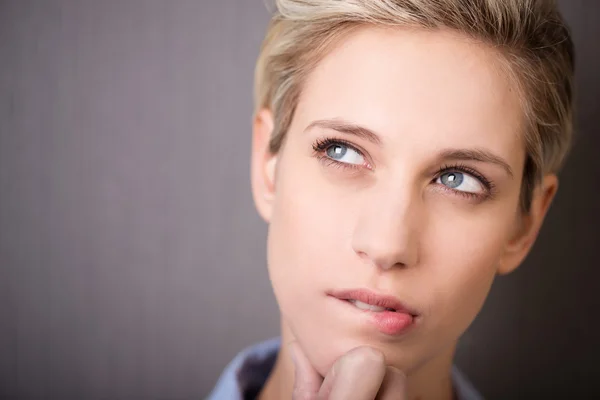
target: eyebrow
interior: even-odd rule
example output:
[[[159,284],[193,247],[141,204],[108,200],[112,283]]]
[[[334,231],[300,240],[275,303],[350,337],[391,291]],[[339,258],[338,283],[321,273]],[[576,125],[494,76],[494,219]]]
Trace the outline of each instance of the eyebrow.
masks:
[[[475,161],[495,164],[503,168],[507,172],[510,177],[514,177],[512,169],[506,161],[500,157],[484,149],[449,149],[441,151],[440,158],[445,159]]]
[[[315,127],[335,130],[339,132],[359,137],[377,145],[381,145],[381,139],[376,133],[365,127],[341,120],[333,119],[326,119],[322,120],[316,120],[309,124],[305,131],[305,132]]]
[[[439,159],[445,159],[483,162],[498,165],[506,171],[510,177],[514,177],[512,169],[508,163],[502,158],[485,149],[474,148],[476,149],[447,149],[440,152]],[[316,127],[333,130],[362,138],[377,145],[381,144],[382,140],[375,132],[363,126],[352,123],[339,119],[323,119],[321,120],[316,120],[309,124],[305,130],[305,132]]]

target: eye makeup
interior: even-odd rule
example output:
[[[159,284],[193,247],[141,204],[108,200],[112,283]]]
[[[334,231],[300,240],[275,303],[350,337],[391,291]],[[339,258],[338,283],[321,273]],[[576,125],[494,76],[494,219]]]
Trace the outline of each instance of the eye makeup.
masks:
[[[358,170],[362,168],[373,169],[370,163],[368,162],[364,152],[355,145],[346,140],[328,137],[317,139],[312,145],[315,157],[325,165],[332,166],[339,168]],[[363,157],[364,161],[362,164],[342,162],[331,157],[327,154],[330,149],[335,147],[339,147],[349,149],[357,153]]]
[[[495,184],[490,180],[473,168],[463,164],[457,163],[459,164],[447,164],[441,167],[435,175],[433,182],[443,188],[441,189],[452,191],[453,193],[470,199],[485,200],[494,196],[495,192]],[[452,173],[467,174],[474,178],[481,184],[483,191],[480,193],[457,190],[449,187],[443,184],[437,183],[437,181],[440,177]]]
[[[460,196],[472,200],[483,201],[494,197],[496,190],[494,182],[472,167],[460,163],[454,164],[445,164],[435,173],[431,183],[450,194]],[[313,155],[325,166],[356,172],[364,168],[371,170],[373,169],[365,153],[359,147],[348,141],[343,139],[330,137],[325,137],[315,140],[312,146],[313,150]],[[455,189],[438,182],[441,177],[452,173],[459,174],[463,174],[476,180],[480,185],[482,189],[480,192],[474,192]],[[364,158],[364,163],[360,164],[342,162],[331,157],[328,153],[333,148],[341,148],[345,149],[344,153],[348,150],[354,151]]]

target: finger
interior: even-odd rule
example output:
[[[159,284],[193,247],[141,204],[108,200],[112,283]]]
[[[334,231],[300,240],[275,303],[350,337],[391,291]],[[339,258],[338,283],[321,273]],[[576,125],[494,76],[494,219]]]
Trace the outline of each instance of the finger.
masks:
[[[343,361],[343,356],[338,358],[331,368],[330,368],[325,377],[320,389],[318,393],[318,399],[329,399],[331,394],[332,388]]]
[[[384,378],[386,371],[384,355],[379,351],[369,347],[363,346],[350,351],[340,358],[339,364],[335,370],[335,375],[332,382],[329,400],[371,400],[375,399]]]
[[[404,400],[408,399],[406,388],[406,376],[401,370],[390,366],[386,368],[386,373],[376,399],[379,400]]]
[[[303,351],[300,345],[295,341],[288,345],[288,348],[295,367],[295,374],[292,398],[294,400],[315,400],[318,392],[323,380],[316,370],[315,370]]]

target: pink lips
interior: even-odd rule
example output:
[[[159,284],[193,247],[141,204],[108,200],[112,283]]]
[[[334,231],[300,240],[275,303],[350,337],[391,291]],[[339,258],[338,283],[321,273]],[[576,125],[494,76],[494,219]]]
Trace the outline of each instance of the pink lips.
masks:
[[[413,311],[405,307],[399,300],[392,296],[380,295],[368,290],[362,289],[353,289],[349,290],[332,291],[327,294],[345,302],[355,310],[368,315],[370,323],[374,324],[377,329],[381,332],[388,335],[398,335],[404,332],[412,325],[417,314]],[[379,311],[363,310],[358,308],[349,301],[354,300],[370,305],[388,309],[384,311]]]

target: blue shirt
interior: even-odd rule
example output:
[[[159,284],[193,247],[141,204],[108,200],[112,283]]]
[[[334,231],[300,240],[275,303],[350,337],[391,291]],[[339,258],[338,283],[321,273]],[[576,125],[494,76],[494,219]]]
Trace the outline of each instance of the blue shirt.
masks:
[[[244,400],[255,399],[262,389],[274,365],[281,343],[279,338],[274,338],[244,349],[236,356],[224,370],[215,387],[206,400]],[[452,379],[458,400],[483,400],[483,398],[455,365],[452,369]]]

